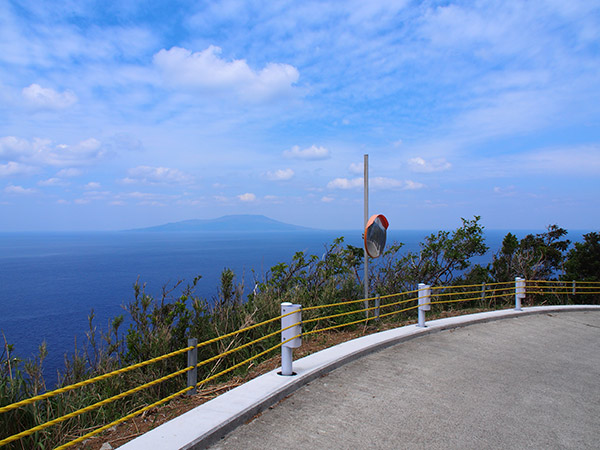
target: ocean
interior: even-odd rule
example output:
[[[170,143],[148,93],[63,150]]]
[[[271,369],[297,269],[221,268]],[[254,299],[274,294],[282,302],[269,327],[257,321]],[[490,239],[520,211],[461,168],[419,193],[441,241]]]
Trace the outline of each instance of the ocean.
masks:
[[[327,244],[344,235],[346,244],[361,246],[361,233],[354,231],[296,231],[267,233],[168,232],[27,233],[0,233],[0,330],[21,359],[35,356],[41,342],[46,341],[49,355],[44,363],[44,373],[49,384],[55,383],[57,370],[64,368],[64,354],[73,351],[76,341],[80,350],[84,343],[91,308],[95,313],[94,323],[99,330],[106,330],[111,318],[124,313],[122,306],[133,299],[133,285],[137,279],[146,284],[146,293],[159,296],[163,285],[172,284],[181,279],[191,281],[197,275],[202,275],[196,293],[209,301],[216,296],[220,272],[227,267],[236,273],[238,282],[243,280],[246,294],[252,291],[255,279],[260,280],[269,268],[280,262],[289,262],[295,252],[302,251],[321,256]],[[397,241],[405,243],[404,250],[418,250],[421,240],[432,231],[425,230],[390,231],[387,242]],[[491,251],[476,262],[486,263],[500,246],[506,230],[486,230],[486,242]],[[569,239],[580,240],[581,233],[570,233]],[[515,232],[520,238],[530,231]]]

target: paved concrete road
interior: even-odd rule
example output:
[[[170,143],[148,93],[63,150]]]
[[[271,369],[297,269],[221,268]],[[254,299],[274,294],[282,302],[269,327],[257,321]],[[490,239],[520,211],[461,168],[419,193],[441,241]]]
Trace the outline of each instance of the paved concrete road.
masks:
[[[447,449],[517,448],[564,449],[600,448],[600,312],[565,312],[526,316],[474,325],[459,329],[437,333],[394,346],[352,362],[309,384],[247,424],[235,430],[211,448],[216,449],[304,449],[315,448],[338,449],[377,448],[381,449],[414,448]]]

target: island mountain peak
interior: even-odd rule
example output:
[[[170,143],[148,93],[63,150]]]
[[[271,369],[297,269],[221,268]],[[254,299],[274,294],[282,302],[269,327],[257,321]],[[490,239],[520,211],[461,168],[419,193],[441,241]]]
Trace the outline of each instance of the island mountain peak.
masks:
[[[307,231],[311,229],[309,228],[286,223],[261,215],[240,214],[238,215],[227,215],[213,219],[194,219],[186,220],[133,230],[131,231],[150,231],[154,232],[173,231],[207,231],[246,232],[263,232],[286,231]]]

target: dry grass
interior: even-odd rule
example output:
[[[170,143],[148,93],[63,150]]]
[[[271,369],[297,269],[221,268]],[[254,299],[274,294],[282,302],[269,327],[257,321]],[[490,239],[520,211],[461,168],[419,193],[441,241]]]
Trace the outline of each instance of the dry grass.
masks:
[[[167,404],[147,411],[141,415],[108,430],[98,436],[94,437],[75,447],[82,450],[99,450],[104,443],[109,443],[114,449],[148,431],[254,378],[280,367],[280,356],[277,355],[254,366],[250,366],[247,375],[230,379],[226,382],[212,385],[201,390],[195,395],[178,397]],[[296,349],[294,354],[295,358],[300,358],[341,343],[366,335],[411,324],[414,324],[414,320],[393,323],[389,322],[379,323],[372,321],[367,325],[351,331],[346,330],[323,332],[303,339],[302,347]],[[476,308],[447,311],[428,317],[429,320],[486,311],[487,309]]]

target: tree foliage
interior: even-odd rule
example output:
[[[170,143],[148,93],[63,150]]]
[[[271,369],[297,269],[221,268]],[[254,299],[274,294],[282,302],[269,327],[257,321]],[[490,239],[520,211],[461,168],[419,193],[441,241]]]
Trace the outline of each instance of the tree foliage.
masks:
[[[421,243],[419,252],[408,252],[403,255],[398,255],[403,244],[394,243],[383,255],[381,266],[375,269],[378,273],[375,274],[375,288],[378,293],[385,294],[415,289],[419,282],[432,285],[449,284],[464,271],[471,266],[471,259],[485,254],[488,249],[484,237],[484,227],[479,223],[480,217],[475,215],[473,219],[462,219],[462,225],[454,231],[440,231],[431,234]]]
[[[573,248],[569,251],[565,267],[565,274],[564,278],[568,280],[593,281],[600,281],[600,233],[596,232],[591,232],[583,236],[585,242],[579,243],[575,243]]]
[[[498,282],[511,280],[518,276],[528,279],[540,279],[547,280],[557,276],[562,271],[570,241],[562,238],[567,234],[566,230],[556,225],[549,225],[546,232],[533,235],[529,234],[519,241],[515,234],[509,233],[504,237],[501,249],[493,257],[492,262],[488,269],[493,280]]]

